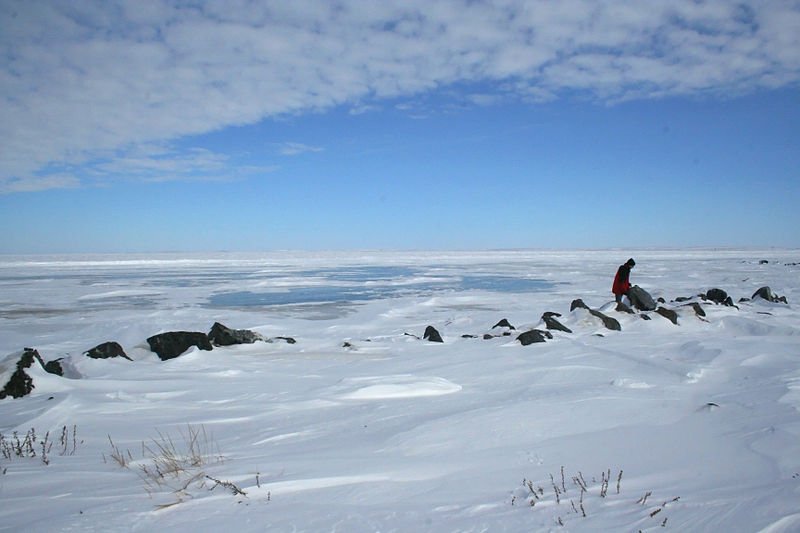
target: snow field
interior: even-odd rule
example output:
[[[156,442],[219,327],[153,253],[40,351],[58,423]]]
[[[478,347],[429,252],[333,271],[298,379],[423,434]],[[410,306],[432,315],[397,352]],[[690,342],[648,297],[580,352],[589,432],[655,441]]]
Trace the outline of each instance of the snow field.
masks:
[[[377,253],[354,258],[331,254],[321,258],[294,254],[253,257],[17,260],[0,263],[5,309],[0,327],[4,355],[31,345],[47,360],[68,356],[82,379],[64,379],[35,371],[36,390],[28,398],[0,401],[0,433],[58,433],[65,427],[77,433],[75,452],[62,454],[56,440],[47,466],[39,458],[2,458],[0,529],[38,531],[218,531],[232,526],[241,531],[660,531],[789,531],[800,528],[800,390],[798,297],[796,251],[655,250],[636,252],[523,252],[423,254]],[[484,289],[432,291],[427,286],[411,294],[362,301],[247,308],[213,308],[202,303],[211,293],[263,289],[277,271],[284,288],[304,285],[300,266],[408,266],[448,279],[461,275],[527,276],[552,282],[552,287],[536,292],[498,292]],[[187,353],[176,359],[160,362],[143,340],[159,331],[183,329],[206,331],[215,320],[269,336],[292,335],[298,343],[260,343]],[[210,452],[203,463],[149,493],[140,473],[148,459],[141,449],[168,435],[181,453],[190,428],[202,428]],[[638,260],[631,279],[679,312],[679,326],[653,313],[651,321],[613,311],[609,289],[615,267],[632,255]],[[705,319],[669,300],[720,287],[737,299],[764,285],[787,297],[790,305],[753,301],[734,308],[704,304]],[[544,311],[555,311],[572,333],[553,332],[555,339],[524,347],[514,341],[515,334],[537,326]],[[79,354],[97,343],[112,339],[120,341],[134,361],[90,360]],[[622,332],[609,331],[584,310],[568,311],[574,297],[620,320]],[[417,270],[381,280],[352,278],[348,283],[413,285]],[[512,336],[481,339],[503,317],[518,329]],[[438,328],[446,342],[437,345],[416,339],[428,324]],[[111,458],[114,448],[133,457],[126,468]],[[230,483],[246,494],[237,494],[203,476]],[[316,273],[308,286],[325,286],[325,275]],[[584,478],[583,516],[577,479]],[[544,491],[534,497],[523,480]],[[602,497],[603,477],[610,471],[607,493]],[[65,267],[78,274],[58,278]]]

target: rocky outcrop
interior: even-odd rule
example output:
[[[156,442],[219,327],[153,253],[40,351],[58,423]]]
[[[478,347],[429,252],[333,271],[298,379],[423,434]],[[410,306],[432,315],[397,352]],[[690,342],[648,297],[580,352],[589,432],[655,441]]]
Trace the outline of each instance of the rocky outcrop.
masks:
[[[57,376],[64,377],[65,373],[64,365],[63,367],[62,362],[62,358],[53,360],[43,364],[44,370],[49,373]]]
[[[518,341],[524,346],[531,345],[529,344],[544,342],[548,339],[553,339],[551,332],[534,329],[525,332],[519,335],[516,339]]]
[[[423,339],[432,342],[442,343],[443,340],[440,334],[434,327],[429,325],[427,326],[423,335]]]
[[[700,294],[701,298],[707,301],[711,301],[717,304],[738,308],[734,303],[732,297],[725,291],[721,289],[717,288],[713,288],[708,291],[704,294]]]
[[[500,327],[507,328],[511,330],[515,330],[516,328],[512,325],[510,324],[508,320],[504,318],[500,320],[497,324],[496,324],[491,328],[494,329]]]
[[[176,331],[163,333],[152,336],[147,339],[148,344],[151,350],[156,353],[161,360],[167,360],[175,358],[181,355],[193,346],[203,350],[211,351],[213,348],[206,333],[198,332]]]
[[[709,289],[705,295],[706,299],[718,304],[723,304],[729,296],[726,291],[718,288]]]
[[[628,306],[624,303],[620,302],[618,302],[616,306],[615,311],[620,312],[631,314],[635,314],[635,311]]]
[[[120,344],[116,342],[110,341],[96,346],[88,351],[84,352],[85,356],[96,359],[102,359],[115,358],[120,357],[132,361],[127,355]]]
[[[0,373],[4,378],[3,388],[0,391],[0,399],[4,399],[9,396],[13,398],[20,398],[29,394],[34,389],[33,378],[25,371],[32,366],[36,357],[38,357],[38,351],[26,348],[21,354],[19,352],[7,356],[0,364]]]
[[[261,335],[250,330],[230,328],[216,321],[207,335],[210,342],[215,346],[228,346],[242,344],[252,344],[258,341],[265,341],[266,339]]]
[[[570,312],[574,311],[575,309],[582,308],[587,310],[591,309],[584,303],[582,299],[576,299],[572,301],[570,308]]]
[[[610,317],[599,311],[591,309],[584,303],[582,299],[575,299],[571,304],[570,310],[571,312],[579,308],[587,310],[591,314],[601,320],[606,328],[610,330],[621,331],[621,325],[615,318]]]
[[[616,331],[621,331],[621,326],[619,322],[615,319],[606,315],[599,311],[590,309],[589,312],[594,316],[601,319],[605,327],[608,329]]]
[[[660,315],[670,320],[673,324],[678,325],[678,314],[673,310],[668,309],[660,305],[655,312]]]
[[[695,302],[689,304],[685,304],[685,306],[690,307],[694,310],[695,314],[700,317],[704,317],[707,315],[706,314],[702,307],[699,303]]]
[[[777,303],[788,303],[788,302],[785,296],[778,296],[772,291],[770,287],[766,286],[760,288],[753,294],[752,299],[761,298],[770,302]]]
[[[37,350],[25,347],[22,352],[12,353],[0,362],[0,383],[2,387],[0,391],[0,400],[8,397],[19,398],[30,394],[35,387],[30,371],[36,363],[48,373],[63,376],[63,371],[58,361],[44,362]]]
[[[560,317],[561,315],[557,313],[551,312],[547,312],[542,315],[542,320],[548,330],[553,330],[562,331],[568,333],[572,333],[572,330],[562,324],[555,318],[556,316]]]

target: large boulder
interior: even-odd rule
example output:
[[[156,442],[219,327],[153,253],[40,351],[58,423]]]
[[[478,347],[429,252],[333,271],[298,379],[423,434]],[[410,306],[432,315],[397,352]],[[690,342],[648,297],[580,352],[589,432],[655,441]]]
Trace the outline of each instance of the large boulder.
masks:
[[[127,355],[122,347],[118,342],[110,341],[98,345],[84,353],[85,356],[96,359],[102,359],[115,358],[120,357],[132,361]]]
[[[534,329],[525,332],[519,335],[516,340],[520,342],[524,346],[526,346],[535,343],[545,342],[545,339],[551,339],[553,338],[552,334],[547,331]]]
[[[205,333],[199,332],[175,331],[177,332],[167,332],[155,335],[147,339],[151,351],[155,352],[161,360],[167,360],[178,357],[190,348],[194,346],[202,350],[211,351],[213,347]]]
[[[216,321],[207,335],[210,342],[215,346],[228,346],[242,344],[252,344],[258,341],[265,341],[266,339],[261,335],[255,332],[249,330],[229,328]]]
[[[657,306],[656,303],[652,297],[648,292],[637,285],[633,285],[628,291],[627,295],[633,307],[641,311],[650,311],[655,310]]]
[[[425,330],[423,337],[424,340],[428,340],[430,342],[435,342],[442,343],[443,340],[440,334],[434,327],[429,325]]]

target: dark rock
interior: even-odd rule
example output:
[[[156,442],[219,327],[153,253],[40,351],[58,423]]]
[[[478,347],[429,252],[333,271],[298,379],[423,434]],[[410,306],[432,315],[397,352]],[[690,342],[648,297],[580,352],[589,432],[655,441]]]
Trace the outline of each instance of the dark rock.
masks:
[[[612,330],[621,331],[621,326],[617,320],[602,313],[602,312],[591,309],[580,299],[577,299],[572,302],[570,310],[571,312],[579,308],[588,310],[590,314],[602,320],[605,327]]]
[[[581,308],[589,310],[589,307],[584,303],[582,299],[576,299],[572,301],[570,308],[570,312],[571,312],[578,308]]]
[[[63,378],[65,373],[64,370],[64,366],[60,363],[65,359],[62,357],[45,363],[40,354],[35,350],[33,350],[33,357],[38,361],[40,366],[49,374],[52,374]],[[74,375],[73,377],[81,377],[74,369],[71,369]],[[30,350],[30,348],[25,348],[26,350]]]
[[[760,259],[759,264],[764,265],[762,264],[767,264],[770,262],[767,260],[761,260]]]
[[[49,373],[63,377],[64,375],[64,369],[61,363],[62,359],[56,359],[58,360],[49,361],[43,365],[44,370]]]
[[[678,317],[677,313],[673,310],[667,309],[661,306],[656,309],[656,313],[670,320],[673,324],[678,325]]]
[[[648,292],[637,285],[633,285],[628,291],[627,295],[633,307],[641,311],[651,311],[656,309],[656,303],[652,297]]]
[[[601,319],[605,327],[610,330],[621,331],[621,326],[619,322],[615,319],[606,315],[599,311],[589,309],[589,312],[594,316]]]
[[[296,344],[297,340],[291,337],[281,336],[274,337],[274,339],[285,341],[288,344]]]
[[[484,340],[488,340],[494,338],[494,336],[490,334],[486,333],[488,334],[484,334],[483,337]]]
[[[666,302],[666,301],[663,297],[659,297],[657,300],[658,303],[665,304]]]
[[[751,301],[751,299],[749,298],[743,297],[738,300],[738,303],[743,303]]]
[[[505,319],[502,319],[496,324],[492,327],[492,329],[496,328],[501,327],[509,328],[511,330],[515,330],[516,328],[508,322],[508,320],[504,318]]]
[[[533,329],[534,330],[527,331],[519,335],[516,339],[518,341],[524,346],[526,346],[535,343],[545,342],[545,339],[552,339],[553,337],[551,333],[544,331]]]
[[[687,307],[692,307],[697,316],[704,317],[706,316],[706,314],[702,307],[699,303],[695,302],[694,302],[690,304],[686,304]]]
[[[675,302],[682,303],[691,300],[691,297],[677,297],[675,300]]]
[[[213,347],[205,333],[199,332],[175,331],[177,332],[166,332],[149,337],[147,341],[150,347],[151,351],[155,352],[161,360],[167,360],[178,357],[192,347],[195,346],[202,350],[211,351]]]
[[[349,342],[345,341],[342,345],[343,348],[353,348],[353,345]]]
[[[641,313],[639,316],[644,320],[651,320],[651,317],[648,315],[644,313]]]
[[[426,329],[423,335],[423,339],[432,342],[442,343],[443,340],[440,334],[434,327],[429,325]]]
[[[464,334],[460,337],[466,339],[473,339],[478,337],[476,335],[468,334]]]
[[[735,305],[731,297],[732,296],[728,296],[723,303],[723,305],[730,307],[735,307],[738,311],[739,307]]]
[[[231,329],[216,321],[207,335],[210,342],[215,346],[228,346],[242,344],[252,344],[256,342],[265,340],[263,336],[250,330],[238,329]]]
[[[127,355],[120,344],[116,342],[110,341],[96,346],[88,351],[84,352],[84,355],[96,359],[103,359],[121,357],[130,361],[133,361]]]
[[[636,313],[630,307],[625,304],[621,302],[618,302],[615,311],[632,314]]]
[[[555,330],[562,331],[568,333],[572,333],[572,330],[562,324],[555,318],[554,314],[546,313],[542,315],[542,320],[544,321],[545,325],[548,330]]]
[[[545,316],[552,317],[559,317],[563,316],[561,314],[556,312],[552,312],[548,311],[548,312],[543,313],[543,319]]]
[[[765,286],[760,288],[752,295],[752,299],[761,298],[772,302],[775,296],[770,287]]]
[[[778,296],[772,291],[770,287],[766,286],[760,288],[753,294],[752,299],[754,299],[758,297],[774,303],[788,303],[788,302],[785,296]]]
[[[0,364],[0,371],[15,369],[9,375],[7,380],[0,392],[0,399],[4,399],[9,396],[16,399],[28,395],[34,388],[33,378],[25,371],[33,365],[34,361],[38,361],[42,365],[42,360],[36,349],[25,348],[21,354],[17,352],[6,357]]]
[[[711,288],[705,295],[706,299],[710,300],[718,304],[723,304],[728,297],[727,292],[721,289],[715,288]]]

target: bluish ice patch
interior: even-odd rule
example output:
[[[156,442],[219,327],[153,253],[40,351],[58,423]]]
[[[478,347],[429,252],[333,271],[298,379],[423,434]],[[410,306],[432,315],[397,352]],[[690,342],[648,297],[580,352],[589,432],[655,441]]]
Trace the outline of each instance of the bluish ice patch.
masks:
[[[547,291],[554,287],[554,283],[542,279],[508,276],[488,275],[460,275],[437,273],[435,278],[430,278],[432,272],[408,267],[361,267],[355,268],[306,271],[294,274],[300,277],[307,276],[316,279],[322,278],[330,280],[331,285],[316,285],[312,287],[291,287],[281,291],[236,291],[214,294],[207,299],[210,307],[242,307],[341,302],[356,302],[418,295],[423,296],[446,292],[481,290],[508,293],[525,293]],[[348,282],[346,286],[336,285],[342,282]]]

